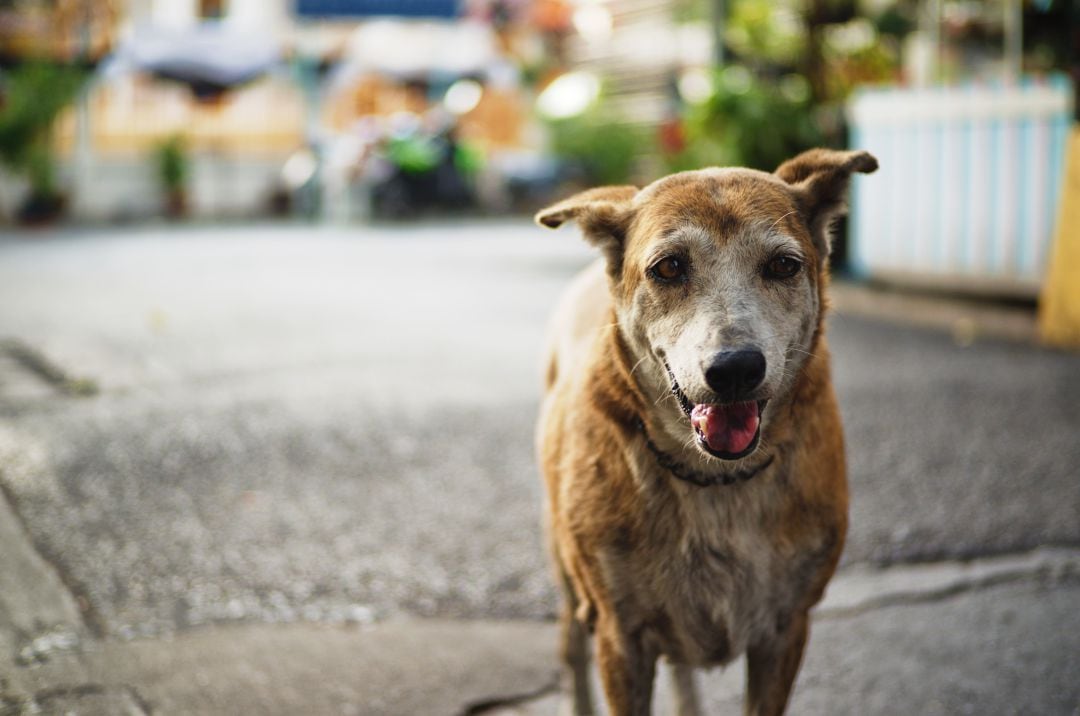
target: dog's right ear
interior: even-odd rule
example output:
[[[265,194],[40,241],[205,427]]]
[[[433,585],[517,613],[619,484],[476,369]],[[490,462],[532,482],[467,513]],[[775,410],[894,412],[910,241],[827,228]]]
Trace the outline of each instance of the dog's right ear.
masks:
[[[553,229],[572,219],[577,222],[586,240],[601,249],[607,261],[608,270],[613,279],[617,279],[621,271],[621,264],[626,234],[633,216],[631,201],[639,190],[633,186],[613,186],[590,189],[575,195],[542,210],[536,214],[535,221],[542,226]]]

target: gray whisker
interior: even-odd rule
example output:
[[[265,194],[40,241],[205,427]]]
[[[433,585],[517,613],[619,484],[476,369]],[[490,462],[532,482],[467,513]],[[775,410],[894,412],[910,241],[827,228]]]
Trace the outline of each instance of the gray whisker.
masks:
[[[806,355],[812,357],[819,357],[816,353],[799,348],[793,346],[788,349],[787,353],[798,352]]]

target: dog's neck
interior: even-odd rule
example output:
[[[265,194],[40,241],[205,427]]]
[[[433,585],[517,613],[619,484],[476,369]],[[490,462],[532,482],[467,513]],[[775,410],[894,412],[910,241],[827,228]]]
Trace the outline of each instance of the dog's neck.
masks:
[[[643,420],[639,420],[638,427],[644,438],[646,446],[652,454],[659,465],[676,478],[684,482],[701,487],[710,487],[718,485],[730,485],[750,480],[771,465],[774,458],[774,454],[767,454],[765,458],[746,468],[736,471],[726,471],[718,474],[696,470],[685,465],[672,455],[660,449],[648,434],[648,430]]]

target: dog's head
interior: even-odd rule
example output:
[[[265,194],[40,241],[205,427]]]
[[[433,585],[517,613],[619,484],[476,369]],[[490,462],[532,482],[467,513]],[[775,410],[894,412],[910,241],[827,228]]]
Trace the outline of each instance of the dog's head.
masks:
[[[782,164],[774,174],[739,168],[713,168],[670,175],[640,190],[627,186],[590,189],[539,212],[536,222],[551,229],[575,219],[587,240],[599,247],[605,256],[619,327],[640,364],[633,371],[643,388],[658,395],[670,389],[677,401],[661,401],[657,408],[663,429],[675,440],[694,436],[701,451],[729,461],[748,456],[757,448],[763,424],[768,425],[767,405],[788,395],[819,334],[832,222],[845,211],[845,195],[852,172],[874,172],[878,161],[867,152],[814,149]]]

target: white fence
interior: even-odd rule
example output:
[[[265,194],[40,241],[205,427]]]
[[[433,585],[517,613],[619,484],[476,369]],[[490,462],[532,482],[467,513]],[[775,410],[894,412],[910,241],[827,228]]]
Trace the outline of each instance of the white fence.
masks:
[[[1027,79],[1016,85],[979,85],[917,89],[863,90],[850,101],[851,147],[867,149],[880,159],[880,171],[870,177],[858,177],[854,184],[849,256],[853,270],[862,275],[893,280],[1033,295],[1042,279],[1049,252],[1072,111],[1072,89],[1066,77],[1055,76],[1043,80]]]
[[[164,194],[151,157],[137,155],[112,155],[94,158],[82,168],[69,158],[58,165],[60,185],[72,199],[67,214],[76,221],[102,222],[160,217],[164,209]],[[189,208],[193,218],[243,218],[265,215],[272,191],[279,185],[281,170],[287,156],[266,154],[242,156],[223,153],[194,152],[190,155]],[[0,217],[12,217],[29,189],[24,179],[0,171]]]

